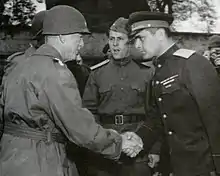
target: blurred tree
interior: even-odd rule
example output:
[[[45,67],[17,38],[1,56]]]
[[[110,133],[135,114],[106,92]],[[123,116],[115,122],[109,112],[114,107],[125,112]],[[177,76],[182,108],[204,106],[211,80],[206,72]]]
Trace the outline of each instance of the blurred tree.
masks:
[[[215,22],[217,19],[217,13],[214,4],[212,0],[173,0],[173,4],[172,8],[173,12],[173,15],[175,19],[174,25],[174,29],[180,23],[187,22],[185,21],[190,21],[190,23],[195,23],[191,25],[195,27],[200,31],[205,32],[211,32],[214,26],[215,26]]]
[[[174,0],[146,0],[146,2],[147,2],[149,6],[151,11],[155,11],[167,13],[172,14],[172,1]]]
[[[28,0],[7,0],[4,4],[4,9],[2,15],[3,19],[4,19],[1,23],[1,25],[15,25],[24,26],[29,25],[31,21],[34,16],[36,11],[36,7],[32,1]]]
[[[5,10],[4,5],[7,0],[0,0],[0,26],[2,24],[5,19],[3,16],[4,8]]]

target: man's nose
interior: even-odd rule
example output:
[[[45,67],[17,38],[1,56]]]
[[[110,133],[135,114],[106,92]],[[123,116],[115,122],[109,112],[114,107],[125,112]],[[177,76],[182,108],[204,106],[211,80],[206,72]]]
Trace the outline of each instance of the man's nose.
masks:
[[[118,40],[114,40],[113,43],[114,46],[117,46],[118,44]]]
[[[140,49],[142,48],[142,45],[140,39],[136,39],[135,44],[135,48]]]

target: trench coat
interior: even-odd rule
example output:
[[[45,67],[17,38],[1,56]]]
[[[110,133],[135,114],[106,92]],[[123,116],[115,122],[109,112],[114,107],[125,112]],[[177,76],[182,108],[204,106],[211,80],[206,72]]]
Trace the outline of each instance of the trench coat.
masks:
[[[77,86],[75,78],[62,61],[62,58],[56,49],[49,45],[45,44],[39,48],[21,64],[17,65],[4,81],[2,86],[3,90],[1,98],[1,114],[2,112],[1,120],[4,124],[11,123],[26,127],[40,131],[45,131],[53,133],[58,133],[62,135],[71,142],[101,154],[105,157],[114,160],[120,158],[121,148],[121,137],[113,131],[103,128],[95,122],[93,115],[86,109],[82,107],[80,95]],[[1,140],[0,147],[0,176],[72,176],[78,174],[75,165],[68,160],[65,149],[65,143],[61,143],[52,141],[46,142],[41,140],[37,140],[4,133]]]

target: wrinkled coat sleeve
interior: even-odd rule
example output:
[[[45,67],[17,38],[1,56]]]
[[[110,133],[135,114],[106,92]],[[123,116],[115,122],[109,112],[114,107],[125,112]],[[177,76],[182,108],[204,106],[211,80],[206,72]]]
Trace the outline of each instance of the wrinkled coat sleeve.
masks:
[[[96,83],[95,76],[95,72],[92,72],[89,77],[88,81],[87,81],[83,97],[83,106],[89,109],[93,114],[97,115],[97,109],[99,101],[98,87]]]
[[[43,86],[43,93],[41,92],[44,99],[46,105],[49,105],[48,109],[55,123],[60,129],[67,137],[70,141],[78,145],[89,149],[95,152],[103,154],[106,158],[117,159],[120,157],[121,147],[121,137],[116,133],[103,128],[95,122],[93,115],[86,109],[81,107],[81,100],[77,86],[75,78],[66,71],[61,70],[58,75],[55,69],[52,74],[46,78],[45,78]]]
[[[208,60],[201,56],[195,55],[187,61],[184,69],[183,70],[183,79],[186,86],[189,91],[196,102],[201,115],[201,120],[207,133],[209,139],[211,150],[212,150],[213,158],[218,173],[220,173],[220,81],[218,76],[214,68]]]

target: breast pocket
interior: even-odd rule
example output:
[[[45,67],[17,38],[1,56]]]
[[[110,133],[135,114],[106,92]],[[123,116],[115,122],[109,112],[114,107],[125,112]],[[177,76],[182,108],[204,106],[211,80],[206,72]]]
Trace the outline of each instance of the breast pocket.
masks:
[[[110,85],[103,85],[105,86],[101,86],[99,89],[100,100],[103,101],[103,99],[109,99],[112,95],[112,86]]]
[[[142,84],[138,85],[140,84],[132,84],[131,87],[132,90],[137,92],[138,93],[143,93],[145,90],[145,85],[140,85]]]

